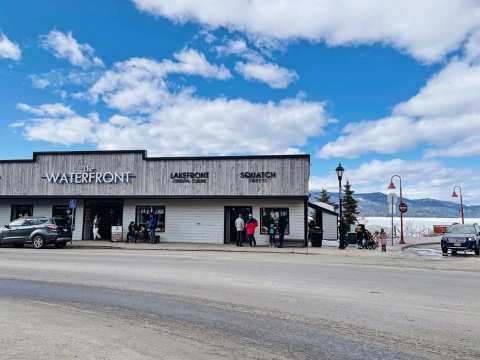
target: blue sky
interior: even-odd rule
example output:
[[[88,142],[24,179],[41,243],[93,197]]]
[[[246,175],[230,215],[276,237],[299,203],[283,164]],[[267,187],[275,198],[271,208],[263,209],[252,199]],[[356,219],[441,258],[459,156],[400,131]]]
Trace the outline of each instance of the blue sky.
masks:
[[[425,0],[422,4],[410,0],[394,5],[375,0],[344,1],[340,4],[314,0],[252,2],[243,0],[200,2],[190,0],[168,1],[164,0],[40,1],[5,0],[0,5],[0,126],[3,135],[0,158],[30,158],[33,151],[64,150],[146,148],[151,155],[185,155],[287,153],[306,152],[312,155],[312,189],[335,189],[334,167],[341,160],[356,191],[385,191],[390,176],[397,172],[404,176],[406,195],[414,198],[429,197],[448,199],[454,184],[464,185],[466,203],[479,203],[480,105],[480,5],[474,1]]]

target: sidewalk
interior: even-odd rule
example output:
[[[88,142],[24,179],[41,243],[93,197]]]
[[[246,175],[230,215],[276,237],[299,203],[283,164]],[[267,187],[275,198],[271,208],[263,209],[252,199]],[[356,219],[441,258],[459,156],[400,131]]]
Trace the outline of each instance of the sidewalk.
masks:
[[[181,243],[162,243],[158,244],[114,242],[106,241],[73,241],[73,243],[69,243],[68,248],[99,249],[143,250],[183,251],[199,251],[222,252],[237,252],[260,253],[275,253],[298,254],[316,254],[335,253],[349,255],[371,254],[376,252],[380,253],[379,249],[373,251],[362,249],[357,249],[356,245],[350,245],[344,250],[338,250],[338,241],[323,241],[323,248],[309,247],[308,249],[303,247],[295,247],[275,248],[260,245],[256,247],[250,247],[246,245],[243,247],[238,247],[233,244],[203,244]],[[403,248],[415,245],[425,244],[439,242],[439,238],[409,238],[406,245],[398,245],[398,238],[393,246],[388,245],[387,251],[397,253]]]

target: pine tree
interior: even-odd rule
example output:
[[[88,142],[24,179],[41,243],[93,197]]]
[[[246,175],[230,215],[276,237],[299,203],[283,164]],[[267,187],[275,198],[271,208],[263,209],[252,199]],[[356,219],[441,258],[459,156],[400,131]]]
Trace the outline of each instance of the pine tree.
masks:
[[[356,223],[358,213],[357,209],[358,205],[358,201],[353,196],[354,192],[351,188],[351,184],[347,181],[344,187],[344,191],[342,201],[343,215],[345,219],[346,224],[350,226]]]
[[[320,193],[316,199],[316,201],[328,204],[334,207],[335,210],[338,209],[338,204],[335,203],[331,201],[330,194],[324,189],[322,189]]]
[[[330,196],[326,190],[324,189],[322,189],[319,195],[316,199],[317,201],[331,205],[333,205],[331,202]]]

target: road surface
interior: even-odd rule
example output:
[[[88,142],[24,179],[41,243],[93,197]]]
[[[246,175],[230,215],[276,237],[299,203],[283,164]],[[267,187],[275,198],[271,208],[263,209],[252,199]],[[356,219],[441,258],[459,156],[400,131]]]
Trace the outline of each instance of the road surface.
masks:
[[[1,248],[0,256],[0,359],[342,359],[480,359],[480,259],[469,257],[432,261],[416,255],[360,257],[352,256],[232,253],[64,249],[21,249]]]

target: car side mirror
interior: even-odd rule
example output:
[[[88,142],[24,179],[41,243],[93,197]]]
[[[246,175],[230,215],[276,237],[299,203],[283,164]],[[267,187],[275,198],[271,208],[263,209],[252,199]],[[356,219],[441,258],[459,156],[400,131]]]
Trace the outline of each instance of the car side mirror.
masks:
[[[10,227],[8,224],[4,226],[5,228],[9,229]]]

